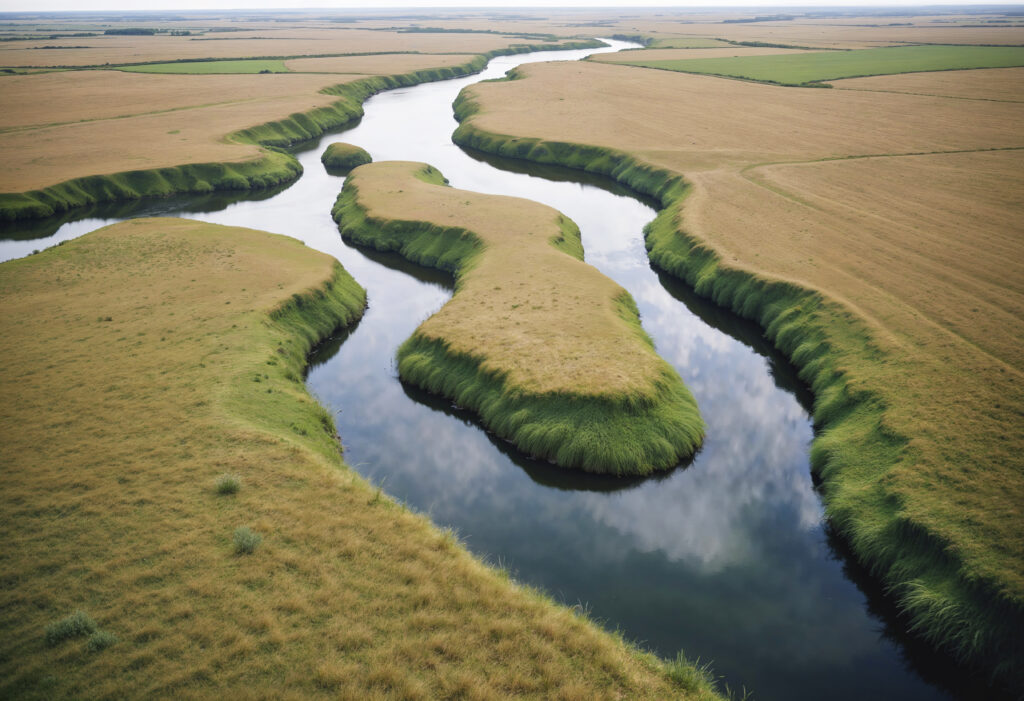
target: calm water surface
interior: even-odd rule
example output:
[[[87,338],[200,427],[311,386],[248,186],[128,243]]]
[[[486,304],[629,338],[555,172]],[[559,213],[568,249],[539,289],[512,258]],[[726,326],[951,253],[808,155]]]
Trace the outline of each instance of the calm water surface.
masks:
[[[324,344],[315,354],[307,382],[315,395],[336,413],[349,465],[440,525],[453,527],[472,551],[567,604],[581,606],[595,618],[663,656],[672,658],[680,649],[708,661],[733,689],[750,688],[758,699],[943,699],[969,693],[956,672],[938,672],[933,658],[899,637],[894,619],[865,576],[841,554],[826,526],[807,460],[812,434],[808,394],[785,361],[763,342],[757,329],[693,296],[684,286],[651,270],[644,250],[641,229],[655,214],[650,205],[605,182],[580,182],[585,176],[464,153],[449,140],[456,125],[449,107],[461,88],[529,61],[578,59],[593,51],[541,53],[495,59],[482,75],[383,93],[367,101],[365,118],[352,129],[325,137],[298,154],[306,174],[289,188],[249,196],[192,198],[137,203],[116,212],[109,207],[77,221],[33,224],[3,234],[0,258],[17,257],[129,216],[174,215],[289,234],[339,259],[369,293],[369,310],[356,328]],[[692,390],[708,425],[707,441],[692,463],[651,479],[617,480],[576,474],[524,458],[482,430],[470,416],[397,381],[394,357],[397,346],[452,295],[449,278],[389,256],[350,248],[341,241],[329,211],[344,179],[324,173],[318,155],[334,140],[359,144],[377,160],[421,160],[437,166],[457,188],[525,197],[557,207],[581,226],[587,260],[628,289],[638,304],[645,329]]]

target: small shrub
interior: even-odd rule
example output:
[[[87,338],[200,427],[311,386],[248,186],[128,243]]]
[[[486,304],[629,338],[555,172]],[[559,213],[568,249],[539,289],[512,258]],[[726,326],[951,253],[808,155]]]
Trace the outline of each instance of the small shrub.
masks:
[[[97,630],[90,635],[86,643],[87,651],[94,652],[98,652],[103,650],[117,642],[117,637],[110,633],[102,630]]]
[[[247,527],[243,526],[236,529],[234,533],[234,542],[236,554],[252,554],[262,541],[262,537]]]
[[[98,627],[88,614],[79,610],[62,619],[47,626],[45,633],[45,641],[48,646],[54,646],[68,639],[75,637],[81,637],[97,631]]]
[[[240,480],[237,476],[228,474],[221,474],[216,481],[216,490],[218,494],[225,495],[235,494],[240,490]]]

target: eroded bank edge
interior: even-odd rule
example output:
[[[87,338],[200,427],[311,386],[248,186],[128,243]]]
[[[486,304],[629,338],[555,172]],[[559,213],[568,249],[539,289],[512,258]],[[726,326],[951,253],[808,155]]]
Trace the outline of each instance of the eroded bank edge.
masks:
[[[471,123],[479,107],[464,90],[453,104],[460,125],[452,137],[457,145],[504,157],[572,168],[605,176],[659,201],[663,209],[645,229],[645,242],[652,262],[716,303],[760,324],[768,339],[789,358],[814,393],[814,420],[819,430],[811,449],[811,467],[823,480],[826,515],[857,556],[885,586],[908,621],[910,629],[935,646],[980,669],[1002,684],[1015,685],[1024,681],[1024,660],[1019,631],[1024,629],[1024,606],[999,594],[999,583],[982,580],[968,571],[946,541],[900,513],[900,500],[885,491],[882,482],[887,471],[913,456],[907,449],[908,437],[897,434],[886,422],[884,401],[875,393],[855,387],[841,367],[844,355],[877,356],[866,327],[838,303],[790,283],[761,277],[725,266],[715,251],[683,230],[677,212],[689,189],[681,175],[642,163],[628,153],[588,145],[521,138],[482,131]]]
[[[261,146],[262,154],[256,160],[233,163],[205,163],[86,176],[69,180],[44,188],[22,193],[0,193],[0,221],[43,218],[88,205],[178,194],[205,194],[216,191],[239,191],[271,187],[296,179],[303,171],[296,158],[283,150],[296,144],[316,138],[330,130],[340,128],[360,118],[365,100],[381,91],[470,75],[481,71],[493,57],[541,51],[586,49],[604,46],[603,42],[589,40],[565,43],[557,46],[523,45],[486,52],[461,65],[420,70],[398,75],[371,77],[322,89],[321,93],[339,97],[333,103],[253,127],[235,131],[226,137],[230,142]]]

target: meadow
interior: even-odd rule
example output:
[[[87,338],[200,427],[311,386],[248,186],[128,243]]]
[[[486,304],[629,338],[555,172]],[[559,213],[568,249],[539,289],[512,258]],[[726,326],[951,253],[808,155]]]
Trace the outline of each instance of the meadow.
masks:
[[[661,201],[664,209],[646,233],[651,260],[717,302],[758,321],[815,392],[815,418],[822,430],[812,449],[813,468],[822,477],[826,512],[860,559],[884,582],[918,634],[1012,684],[1021,678],[1019,624],[1024,618],[1024,541],[1017,526],[1024,497],[1019,426],[1024,410],[1019,342],[1024,301],[1021,238],[1024,142],[1017,127],[1024,115],[1016,102],[897,93],[794,89],[702,76],[587,62],[522,67],[513,80],[472,86],[459,97],[457,143],[483,151],[606,174]],[[658,104],[659,110],[637,112],[636,104]]]
[[[584,262],[578,227],[556,210],[526,200],[475,193],[446,187],[441,172],[423,163],[385,162],[358,167],[349,177],[333,211],[345,239],[382,250],[392,250],[417,263],[455,274],[457,294],[439,311],[425,321],[398,351],[398,368],[401,378],[477,412],[485,425],[525,453],[590,472],[632,475],[672,468],[699,448],[704,429],[696,404],[676,372],[656,352],[640,326],[634,301],[623,288]]]
[[[144,696],[219,698],[226,696],[327,698],[546,697],[715,698],[702,676],[687,664],[666,665],[469,555],[455,536],[399,505],[343,464],[332,416],[307,394],[302,375],[310,347],[341,324],[354,325],[364,309],[365,293],[334,260],[286,237],[178,219],[139,219],[111,226],[35,255],[0,265],[3,394],[0,490],[4,547],[0,553],[0,697],[33,699]]]
[[[251,60],[232,60],[159,63],[123,66],[119,70],[143,73],[182,74],[236,74],[281,73],[290,72],[281,59],[253,59]]]
[[[903,46],[844,51],[812,52],[761,57],[689,58],[678,60],[648,60],[640,53],[618,62],[642,67],[731,77],[790,86],[803,86],[836,79],[889,74],[970,69],[1015,67],[1024,65],[1024,47],[966,46]]]

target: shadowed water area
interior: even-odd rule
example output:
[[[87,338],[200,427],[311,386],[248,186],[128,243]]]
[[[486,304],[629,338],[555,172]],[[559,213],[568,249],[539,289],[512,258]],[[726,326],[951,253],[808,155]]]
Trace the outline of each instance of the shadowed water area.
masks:
[[[296,153],[306,172],[294,185],[271,192],[151,201],[75,213],[78,220],[31,223],[1,232],[0,259],[15,258],[130,216],[174,215],[289,234],[338,259],[369,292],[369,309],[359,325],[327,341],[314,354],[307,382],[312,392],[335,413],[348,464],[402,502],[455,529],[469,549],[570,606],[577,605],[601,623],[669,659],[681,650],[707,661],[733,690],[750,689],[756,699],[940,699],[975,696],[977,682],[898,632],[902,627],[872,582],[850,559],[828,528],[809,467],[811,397],[790,366],[762,338],[758,328],[698,298],[682,284],[651,269],[643,246],[642,227],[655,216],[652,205],[609,182],[566,171],[465,153],[449,140],[455,125],[450,104],[463,87],[530,61],[580,59],[592,51],[539,53],[494,59],[482,75],[383,93],[366,102],[366,115],[356,127],[326,137]],[[705,444],[692,463],[648,479],[619,479],[579,474],[526,458],[480,428],[472,416],[397,380],[396,347],[452,295],[451,278],[389,256],[344,245],[329,212],[344,178],[327,174],[318,159],[324,147],[335,140],[358,144],[378,160],[420,160],[438,167],[456,188],[535,199],[559,209],[580,225],[587,261],[630,290],[660,354],[677,369],[696,398],[708,427]],[[632,45],[614,41],[612,51]]]

